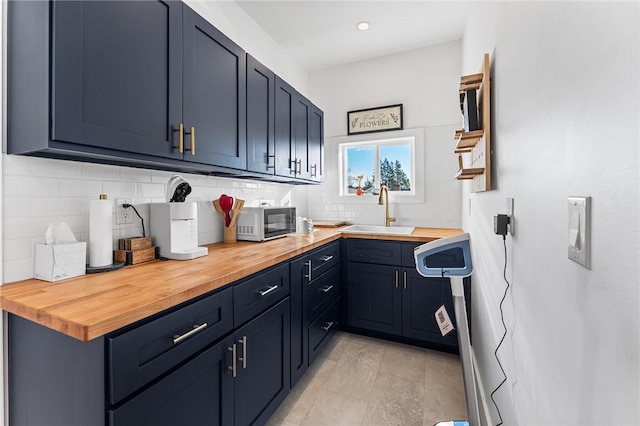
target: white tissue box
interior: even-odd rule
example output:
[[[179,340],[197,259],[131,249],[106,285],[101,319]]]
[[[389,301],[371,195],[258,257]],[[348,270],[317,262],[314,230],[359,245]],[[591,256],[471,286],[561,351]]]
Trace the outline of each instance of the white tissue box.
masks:
[[[35,253],[35,278],[51,282],[86,274],[86,242],[74,242],[76,243],[54,244],[36,244]]]

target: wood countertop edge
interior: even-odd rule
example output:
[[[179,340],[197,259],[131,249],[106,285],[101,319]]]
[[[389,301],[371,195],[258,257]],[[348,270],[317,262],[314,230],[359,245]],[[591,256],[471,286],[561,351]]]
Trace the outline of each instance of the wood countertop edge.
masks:
[[[407,241],[426,242],[446,236],[464,232],[459,229],[435,228],[417,228],[412,235],[385,235],[340,233],[338,228],[326,228],[311,234],[295,234],[296,241],[249,265],[221,275],[208,275],[202,271],[207,269],[205,260],[203,266],[193,267],[197,259],[186,265],[196,270],[199,274],[184,273],[192,277],[197,282],[173,291],[163,289],[168,293],[147,298],[147,302],[122,311],[89,319],[84,315],[82,321],[78,321],[72,313],[79,308],[74,306],[71,313],[65,315],[65,305],[80,305],[80,301],[70,300],[35,306],[38,297],[45,298],[47,290],[51,290],[69,283],[85,283],[89,280],[96,280],[99,275],[111,277],[118,272],[119,276],[140,275],[147,269],[164,266],[160,260],[123,268],[122,270],[89,276],[85,275],[56,283],[32,279],[6,284],[0,287],[0,308],[6,311],[82,341],[89,341],[213,291],[221,289],[237,281],[305,253],[330,242],[345,238],[357,238],[399,241]],[[224,243],[209,244],[209,256],[224,252],[232,252],[237,249],[250,248],[258,248],[260,243],[222,244]],[[130,291],[141,291],[141,289],[131,287]],[[86,294],[84,298],[92,298],[92,294]],[[185,262],[183,261],[165,261],[169,262]]]

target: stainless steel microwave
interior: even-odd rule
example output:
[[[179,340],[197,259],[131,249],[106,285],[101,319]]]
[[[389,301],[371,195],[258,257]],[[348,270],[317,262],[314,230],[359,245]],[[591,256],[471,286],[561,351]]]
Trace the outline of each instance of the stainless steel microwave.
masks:
[[[296,207],[247,207],[240,211],[237,219],[236,226],[237,240],[258,241],[265,241],[285,236],[288,234],[296,232]]]

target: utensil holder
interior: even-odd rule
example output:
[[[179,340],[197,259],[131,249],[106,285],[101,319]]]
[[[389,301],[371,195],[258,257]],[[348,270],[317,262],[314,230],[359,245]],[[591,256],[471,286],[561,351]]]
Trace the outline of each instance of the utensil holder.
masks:
[[[236,227],[235,226],[232,226],[228,227],[223,227],[224,235],[224,243],[236,243],[237,241]]]

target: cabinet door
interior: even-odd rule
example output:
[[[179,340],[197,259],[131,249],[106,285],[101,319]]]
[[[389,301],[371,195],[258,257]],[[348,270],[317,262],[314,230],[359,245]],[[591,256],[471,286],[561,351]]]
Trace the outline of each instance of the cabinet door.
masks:
[[[287,395],[290,388],[290,320],[289,297],[250,322],[235,333],[237,351],[237,373],[235,387],[235,426],[241,426],[255,424],[263,424],[267,421]]]
[[[140,2],[135,1],[53,2],[52,49],[52,92],[51,135],[52,140],[149,155],[173,158],[182,157],[173,147],[178,137],[172,130],[177,129],[182,116],[182,2],[153,0]]]
[[[295,176],[298,178],[309,179],[310,175],[309,166],[309,152],[308,148],[309,140],[309,119],[311,108],[311,103],[305,98],[297,93],[293,106],[292,116],[293,122],[292,126],[294,135],[296,171]]]
[[[444,304],[455,327],[455,318],[450,283],[448,278],[426,278],[419,275],[415,269],[403,268],[402,315],[402,334],[406,337],[418,339],[451,346],[457,346],[457,335],[455,331],[443,337],[440,332],[435,316],[436,311]]]
[[[275,174],[275,138],[274,123],[275,117],[274,113],[275,103],[275,77],[274,73],[251,56],[247,54],[247,170],[270,174]]]
[[[349,262],[347,267],[348,317],[348,325],[391,334],[400,335],[402,330],[401,315],[400,272],[399,268],[379,265]]]
[[[294,127],[293,129],[294,119],[293,114],[297,93],[291,86],[278,77],[276,77],[275,94],[275,167],[276,175],[291,177],[295,177],[297,166],[295,162],[296,153],[295,148]]]
[[[314,105],[311,105],[311,108],[309,118],[309,140],[308,149],[309,179],[314,181],[323,182],[324,144],[323,111]]]
[[[185,127],[184,160],[213,165],[241,169],[246,169],[246,59],[244,51],[207,21],[185,5],[184,10],[184,31],[183,35],[184,47],[184,81],[183,114]]]
[[[291,389],[294,386],[307,369],[309,364],[308,359],[308,302],[307,298],[309,261],[309,257],[305,256],[295,260],[290,263],[290,286],[291,322],[290,326],[291,352],[290,356],[291,372]]]
[[[230,339],[226,339],[207,350],[146,390],[121,406],[108,412],[109,426],[161,426],[190,425],[194,426],[209,425],[233,425],[233,379],[228,369],[231,364],[231,352],[227,350],[234,342]]]

